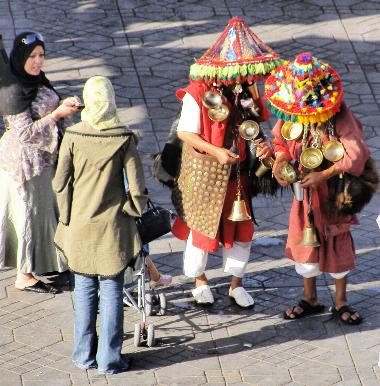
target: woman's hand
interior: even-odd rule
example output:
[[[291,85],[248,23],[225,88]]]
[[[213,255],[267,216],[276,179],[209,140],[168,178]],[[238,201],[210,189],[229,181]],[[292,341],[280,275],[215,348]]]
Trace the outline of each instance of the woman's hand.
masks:
[[[287,160],[283,158],[277,158],[277,156],[273,165],[272,172],[278,183],[283,187],[285,187],[289,185],[289,183],[284,177],[282,172],[283,168],[287,162]]]
[[[315,189],[322,183],[326,181],[326,178],[323,172],[311,172],[307,174],[306,174],[301,181],[301,187],[304,188],[310,188],[308,187]]]
[[[239,157],[240,156],[225,148],[215,148],[213,152],[219,163],[223,165],[228,164],[236,164],[238,161]]]
[[[68,97],[63,100],[61,104],[66,106],[69,107],[77,107],[81,105],[82,104],[80,98],[78,96],[74,96],[72,97]]]
[[[76,96],[72,97],[69,97],[64,99],[62,102],[51,114],[54,120],[57,121],[60,119],[71,116],[78,111],[78,109],[81,105],[81,100]]]

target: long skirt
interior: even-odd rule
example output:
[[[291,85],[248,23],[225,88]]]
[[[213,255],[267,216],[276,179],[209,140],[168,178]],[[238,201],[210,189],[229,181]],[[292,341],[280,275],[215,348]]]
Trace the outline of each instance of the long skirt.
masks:
[[[56,271],[62,272],[67,269],[59,257],[53,242],[58,220],[58,210],[55,195],[52,189],[51,182],[55,171],[53,167],[47,167],[40,176],[35,177],[25,183],[23,197],[21,196],[16,184],[5,172],[0,170],[0,268],[7,267],[15,267],[18,272],[39,274]]]

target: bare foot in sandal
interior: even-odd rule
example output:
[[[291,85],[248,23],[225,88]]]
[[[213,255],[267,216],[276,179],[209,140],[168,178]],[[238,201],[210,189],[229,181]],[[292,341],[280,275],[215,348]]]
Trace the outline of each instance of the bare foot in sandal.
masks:
[[[17,275],[15,283],[15,288],[20,290],[24,290],[27,286],[28,287],[32,286],[36,284],[38,280],[30,273],[26,273],[18,272]]]
[[[330,309],[331,312],[333,317],[341,321],[342,323],[350,325],[357,325],[361,323],[362,322],[362,318],[358,312],[352,307],[348,305],[343,305],[339,307],[333,306]]]
[[[298,319],[311,315],[323,312],[324,310],[324,305],[319,304],[318,301],[312,302],[310,302],[304,299],[301,299],[297,305],[287,309],[284,313],[283,315],[284,319],[289,320]]]

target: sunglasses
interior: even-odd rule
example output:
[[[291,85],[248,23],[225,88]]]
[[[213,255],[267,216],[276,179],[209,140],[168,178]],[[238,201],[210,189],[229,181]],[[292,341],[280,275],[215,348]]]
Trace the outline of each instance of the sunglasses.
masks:
[[[26,45],[28,45],[32,44],[37,41],[44,42],[44,40],[43,36],[39,33],[31,33],[27,35],[20,41]]]

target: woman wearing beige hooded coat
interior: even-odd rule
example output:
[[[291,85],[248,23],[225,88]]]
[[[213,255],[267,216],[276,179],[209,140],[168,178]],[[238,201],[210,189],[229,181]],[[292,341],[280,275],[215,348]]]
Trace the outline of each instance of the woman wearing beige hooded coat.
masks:
[[[123,333],[123,305],[122,301],[123,273],[128,264],[141,248],[141,244],[133,217],[141,215],[147,200],[142,164],[137,152],[135,137],[120,121],[117,115],[114,91],[111,83],[106,77],[96,76],[89,79],[84,86],[83,95],[85,107],[81,114],[81,122],[66,130],[60,149],[57,171],[53,183],[53,188],[56,192],[60,215],[55,242],[67,262],[69,267],[75,274],[75,323],[73,363],[81,368],[97,367],[100,373],[114,373],[124,370],[128,367],[128,361],[121,356]],[[123,174],[127,177],[130,195],[126,197]],[[98,307],[100,320],[98,339],[96,333],[96,320]]]

